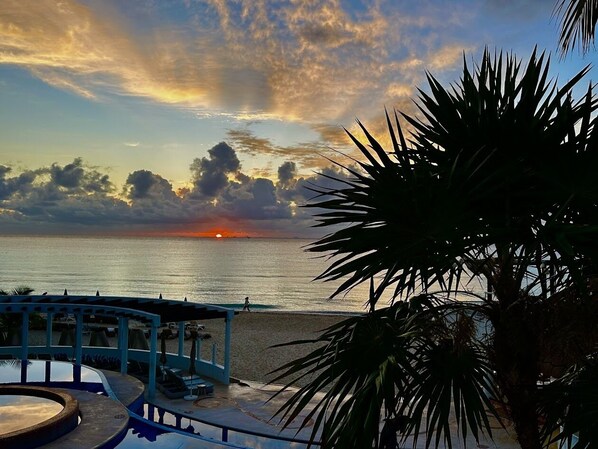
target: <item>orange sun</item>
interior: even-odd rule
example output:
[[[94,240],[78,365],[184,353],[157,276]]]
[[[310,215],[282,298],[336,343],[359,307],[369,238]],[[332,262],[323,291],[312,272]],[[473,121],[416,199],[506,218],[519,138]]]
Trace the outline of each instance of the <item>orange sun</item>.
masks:
[[[218,233],[214,236],[217,238],[218,238],[218,239],[223,237],[222,234]]]

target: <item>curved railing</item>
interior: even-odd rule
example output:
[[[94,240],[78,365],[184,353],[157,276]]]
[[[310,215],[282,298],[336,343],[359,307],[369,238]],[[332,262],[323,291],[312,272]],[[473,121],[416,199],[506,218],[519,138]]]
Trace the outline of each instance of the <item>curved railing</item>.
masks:
[[[160,317],[155,314],[134,309],[110,306],[102,306],[55,303],[0,302],[0,313],[14,313],[21,314],[22,318],[20,333],[21,346],[0,346],[0,354],[6,354],[25,360],[29,358],[30,354],[47,354],[54,357],[58,354],[66,354],[66,358],[81,366],[84,355],[101,355],[120,359],[120,373],[128,373],[128,362],[134,360],[147,363],[149,367],[148,395],[154,396],[156,385],[156,368],[158,364],[157,341],[157,330],[160,325]],[[82,342],[83,330],[83,314],[107,315],[119,318],[118,347],[114,348],[83,346]],[[51,315],[56,313],[66,313],[76,315],[75,344],[71,346],[54,345],[52,337]],[[29,346],[29,314],[35,312],[50,314],[47,327],[46,346]],[[128,344],[128,319],[135,319],[149,326],[150,336],[149,350],[129,349]],[[224,366],[216,364],[213,356],[212,364],[200,358],[196,358],[195,364],[196,372],[203,376],[209,377],[228,384],[228,369]],[[189,357],[183,354],[170,354],[168,366],[184,369],[188,368],[190,363]]]

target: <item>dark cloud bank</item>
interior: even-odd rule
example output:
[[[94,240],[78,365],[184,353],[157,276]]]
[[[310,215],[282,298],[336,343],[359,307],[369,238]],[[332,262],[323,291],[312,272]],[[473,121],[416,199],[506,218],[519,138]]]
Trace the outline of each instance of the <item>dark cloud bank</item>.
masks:
[[[0,230],[2,234],[129,234],[143,233],[183,235],[204,232],[222,226],[239,235],[286,236],[312,237],[321,233],[313,231],[312,210],[299,207],[315,195],[308,187],[330,185],[330,179],[322,176],[298,177],[295,162],[285,162],[278,169],[277,182],[264,178],[253,178],[242,173],[242,167],[234,149],[222,142],[209,150],[208,157],[196,158],[190,165],[190,187],[175,192],[171,183],[156,173],[146,170],[138,170],[130,173],[122,190],[118,190],[106,174],[93,167],[88,166],[79,158],[64,166],[56,164],[15,174],[11,167],[0,165]],[[329,175],[343,176],[330,167],[321,171]]]

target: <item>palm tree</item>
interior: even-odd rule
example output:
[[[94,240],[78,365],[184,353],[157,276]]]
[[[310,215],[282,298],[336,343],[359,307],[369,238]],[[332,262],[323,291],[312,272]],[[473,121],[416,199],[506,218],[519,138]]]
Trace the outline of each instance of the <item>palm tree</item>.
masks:
[[[594,42],[595,38],[596,26],[598,19],[598,0],[559,0],[556,6],[555,13],[561,17],[561,29],[559,39],[562,52],[565,53],[572,49],[577,45],[581,46],[583,53],[586,53]]]
[[[359,163],[360,169],[347,169],[352,176],[337,189],[315,189],[319,195],[309,206],[316,209],[320,225],[335,229],[308,249],[333,255],[332,263],[319,279],[342,282],[333,297],[374,278],[369,300],[372,311],[384,293],[391,293],[392,305],[333,327],[316,340],[325,345],[307,356],[280,368],[282,376],[306,371],[314,376],[310,384],[299,390],[279,412],[288,419],[295,418],[319,390],[330,390],[313,413],[325,447],[337,447],[382,447],[377,432],[381,422],[391,423],[405,435],[418,439],[419,423],[425,422],[426,443],[437,445],[448,438],[448,416],[455,414],[463,438],[470,432],[477,438],[480,432],[489,432],[487,392],[505,404],[522,449],[540,449],[546,442],[539,424],[542,390],[538,385],[548,350],[563,344],[550,336],[567,328],[558,319],[566,310],[598,312],[592,282],[598,263],[598,139],[597,102],[590,87],[581,100],[573,100],[572,90],[588,71],[587,67],[562,87],[549,80],[549,59],[534,52],[524,70],[515,56],[491,55],[486,49],[481,64],[471,71],[466,62],[461,80],[447,90],[430,74],[428,92],[420,91],[420,118],[402,114],[412,131],[408,140],[395,113],[395,124],[386,116],[392,146],[389,152],[360,124],[367,142],[348,134],[367,160]],[[471,276],[486,279],[493,295],[470,293],[464,284]],[[576,361],[586,356],[598,339],[595,335],[577,335],[580,350]],[[488,323],[487,336],[472,331],[471,319]],[[350,431],[370,422],[368,435],[361,440]],[[367,394],[376,398],[366,407],[360,397]],[[596,315],[573,313],[582,320]],[[469,295],[477,302],[457,301]]]
[[[26,286],[19,286],[14,288],[8,292],[4,290],[0,290],[0,295],[4,296],[9,295],[16,295],[14,296],[23,295],[29,295],[34,292],[34,289],[30,287]]]
[[[552,435],[552,440],[561,439],[569,442],[570,446],[573,438],[578,440],[575,448],[588,448],[595,447],[598,440],[598,429],[595,425],[598,421],[598,359],[595,355],[589,357],[572,367],[569,372],[548,386],[541,403],[541,409],[549,421],[545,427],[545,432],[559,429],[556,437]]]
[[[493,391],[491,370],[480,345],[473,340],[473,328],[471,318],[464,315],[453,321],[445,320],[448,309],[424,295],[408,301],[397,301],[392,306],[348,319],[333,326],[316,339],[279,345],[318,343],[320,348],[304,357],[279,368],[281,374],[272,382],[300,373],[289,385],[303,377],[314,376],[310,382],[299,390],[279,412],[287,422],[293,421],[304,407],[303,400],[312,399],[323,389],[325,397],[304,417],[303,426],[316,417],[311,438],[316,441],[318,430],[322,430],[321,440],[323,448],[395,448],[397,443],[396,433],[418,436],[421,430],[422,418],[427,412],[428,420],[423,430],[429,444],[435,436],[436,445],[442,440],[451,448],[450,430],[444,409],[453,398],[460,407],[456,414],[457,422],[463,425],[463,437],[467,438],[469,430],[477,440],[481,432],[492,433],[485,410],[493,410],[493,405],[484,392]],[[381,419],[385,428],[380,432]]]
[[[20,314],[10,313],[0,313],[0,326],[3,330],[0,334],[0,344],[5,345],[21,345],[21,332],[22,318]],[[19,286],[14,288],[8,292],[0,289],[0,296],[13,295],[29,295],[34,292],[34,289],[27,286]]]

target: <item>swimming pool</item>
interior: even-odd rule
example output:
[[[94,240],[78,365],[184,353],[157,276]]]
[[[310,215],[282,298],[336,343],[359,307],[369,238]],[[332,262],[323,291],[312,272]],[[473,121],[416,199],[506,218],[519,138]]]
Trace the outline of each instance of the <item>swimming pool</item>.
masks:
[[[136,410],[134,416],[138,416],[141,420],[150,422],[167,431],[175,431],[182,434],[199,436],[223,443],[227,443],[231,447],[279,449],[302,449],[307,448],[307,441],[294,441],[287,437],[276,435],[268,435],[238,430],[231,425],[215,425],[161,408],[144,402],[142,409]],[[312,447],[317,448],[319,444],[312,444]],[[129,449],[126,445],[122,447]]]
[[[28,360],[11,359],[7,360],[0,360],[0,384],[23,384],[43,385],[48,387],[61,388],[70,388],[95,392],[103,392],[103,380],[100,374],[94,369],[84,366],[77,366],[69,362],[36,360]]]
[[[49,419],[55,416],[64,409],[63,405],[53,400],[46,398],[29,395],[17,394],[0,394],[0,436],[11,432],[20,431]]]
[[[178,431],[173,430],[155,423],[151,424],[144,420],[131,418],[129,422],[129,427],[125,436],[121,441],[108,448],[113,449],[143,449],[141,448],[154,449],[194,448],[201,449],[251,449],[250,447],[235,445],[214,440],[209,440],[204,437],[195,434]],[[268,448],[271,446],[253,446],[258,447]]]
[[[118,449],[159,448],[182,448],[187,447],[213,449],[228,448],[303,449],[307,447],[306,442],[291,441],[288,437],[267,435],[238,430],[228,423],[219,425],[210,424],[147,403],[137,402],[133,410],[129,410],[130,419],[126,432],[113,441],[106,447]],[[53,388],[68,388],[102,394],[117,400],[104,376],[101,372],[86,366],[77,367],[69,362],[34,360],[23,361],[15,359],[11,360],[0,360],[0,384],[18,384],[41,385]]]

